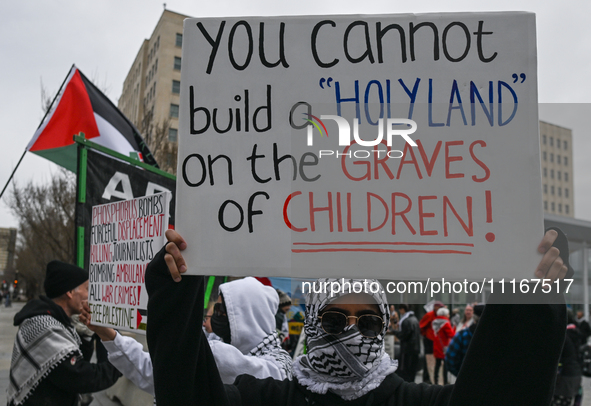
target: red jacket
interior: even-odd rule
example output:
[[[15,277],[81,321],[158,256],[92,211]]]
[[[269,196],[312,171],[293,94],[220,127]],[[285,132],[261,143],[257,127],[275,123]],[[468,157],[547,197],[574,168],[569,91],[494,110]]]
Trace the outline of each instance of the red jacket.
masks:
[[[435,311],[431,311],[427,313],[421,318],[419,325],[420,325],[420,327],[421,335],[425,336],[427,338],[432,341],[436,338],[435,337],[431,324],[433,320],[434,320],[436,316]]]
[[[452,327],[448,318],[444,316],[437,316],[432,322],[432,326],[431,330],[435,338],[433,340],[433,354],[436,359],[445,359],[445,350],[449,344],[451,340],[455,334],[455,329]]]

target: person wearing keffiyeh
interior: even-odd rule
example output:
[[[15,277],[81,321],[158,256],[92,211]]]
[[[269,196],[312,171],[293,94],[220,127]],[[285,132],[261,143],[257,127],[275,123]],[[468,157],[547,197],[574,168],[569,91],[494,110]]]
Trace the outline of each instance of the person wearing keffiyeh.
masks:
[[[375,335],[368,331],[366,321],[362,340],[356,333],[363,330],[359,320],[366,315],[384,320],[388,312],[380,310],[386,302],[379,297],[346,295],[328,303],[320,296],[310,302],[318,312],[317,318],[324,318],[329,312],[342,313],[347,323],[320,323],[323,333],[312,325],[318,322],[310,312],[304,328],[314,336],[308,343],[309,355],[295,360],[293,380],[258,379],[247,374],[238,376],[232,385],[223,385],[213,355],[198,322],[202,316],[204,276],[180,276],[188,268],[180,251],[188,245],[176,231],[167,230],[169,242],[148,265],[146,272],[146,288],[149,294],[148,311],[150,315],[147,337],[154,368],[155,392],[159,406],[177,405],[252,406],[275,405],[298,406],[303,405],[346,406],[497,406],[549,404],[558,361],[565,334],[565,304],[508,305],[488,304],[455,385],[444,386],[406,383],[393,372],[395,364],[383,357],[381,341],[383,323],[373,323]],[[556,231],[548,231],[538,248],[544,255],[535,274],[552,279],[563,278],[567,271],[568,248],[558,256],[559,250],[552,246],[558,235]],[[505,327],[509,322],[514,328],[513,334],[507,336]],[[532,334],[539,335],[543,340],[529,340]],[[527,344],[528,352],[525,356],[522,350]],[[560,301],[562,293],[552,300]],[[374,387],[365,392],[365,385]],[[527,361],[535,358],[535,364]]]
[[[20,312],[15,315],[14,324],[19,326],[13,350],[7,394],[9,406],[48,405],[79,406],[79,394],[101,391],[113,385],[121,375],[107,360],[102,358],[97,350],[98,364],[88,362],[93,349],[86,347],[72,324],[71,317],[82,312],[82,304],[88,297],[88,272],[76,266],[58,261],[51,261],[47,266],[44,288],[46,295],[27,303]]]
[[[210,340],[210,344],[222,381],[228,384],[233,383],[238,374],[247,373],[260,379],[269,377],[279,380],[292,379],[292,360],[288,353],[281,348],[281,342],[275,327],[274,313],[279,303],[279,296],[272,287],[266,286],[254,278],[249,277],[220,284],[218,302],[215,306],[211,318],[212,330],[224,341]],[[81,316],[86,325],[97,333],[108,351],[109,360],[130,380],[144,391],[154,395],[154,383],[152,363],[148,352],[144,351],[142,345],[131,337],[123,336],[111,328],[91,325],[87,312]]]

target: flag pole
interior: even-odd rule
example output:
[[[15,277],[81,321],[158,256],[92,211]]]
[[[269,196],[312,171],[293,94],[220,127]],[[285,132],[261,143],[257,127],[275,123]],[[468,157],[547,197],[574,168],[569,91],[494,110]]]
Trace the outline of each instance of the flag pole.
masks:
[[[83,206],[86,202],[87,161],[88,150],[82,143],[77,144],[78,154],[77,188],[76,219],[76,233],[75,237],[76,245],[76,262],[79,267],[85,268],[85,259],[84,255],[85,241],[85,224],[84,217],[79,224],[80,217],[80,213],[84,213]],[[84,139],[84,133],[79,133],[78,136]]]
[[[38,128],[39,129],[45,120],[45,119],[51,110],[63,87],[66,81],[69,76],[69,73],[68,74],[60,86],[59,90],[54,97],[49,107],[45,112],[44,116],[39,125]],[[5,191],[12,179],[16,171],[23,159],[28,149],[25,149],[16,166],[10,176],[7,182],[0,193],[0,197],[1,199]],[[76,66],[73,64],[69,72]]]
[[[0,193],[0,198],[2,197],[6,189],[10,183],[16,171],[23,159],[27,151],[27,149],[26,148],[19,160],[11,174],[8,180]]]

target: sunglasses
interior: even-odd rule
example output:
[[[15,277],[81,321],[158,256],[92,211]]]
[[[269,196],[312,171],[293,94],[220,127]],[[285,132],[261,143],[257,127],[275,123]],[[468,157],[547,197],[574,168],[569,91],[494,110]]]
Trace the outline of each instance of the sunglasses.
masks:
[[[340,312],[332,311],[325,311],[322,315],[317,317],[321,320],[321,328],[328,334],[337,335],[342,333],[349,323],[348,320],[352,318],[356,319],[355,322],[361,334],[368,338],[375,338],[382,332],[384,325],[383,319],[379,316],[370,314],[359,316],[348,316]]]

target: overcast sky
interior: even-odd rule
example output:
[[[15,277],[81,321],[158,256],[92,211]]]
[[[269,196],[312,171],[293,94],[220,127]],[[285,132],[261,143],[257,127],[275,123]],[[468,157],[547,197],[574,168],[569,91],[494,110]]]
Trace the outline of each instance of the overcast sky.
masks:
[[[151,0],[102,0],[94,2],[68,0],[4,1],[0,6],[0,125],[1,131],[0,188],[4,185],[42,118],[40,90],[42,82],[51,95],[55,94],[73,62],[116,103],[120,96],[124,79],[144,39],[150,36],[163,10],[163,2]],[[414,0],[410,1],[336,1],[218,0],[210,2],[191,0],[167,0],[167,9],[194,17],[323,14],[375,14],[476,11],[533,11],[537,16],[539,103],[561,103],[543,111],[539,118],[574,130],[575,217],[591,221],[591,138],[584,120],[591,116],[591,81],[589,77],[591,62],[591,39],[588,31],[591,1],[512,0],[495,2]],[[46,182],[58,167],[28,152],[14,178],[21,185],[29,181]],[[0,207],[0,227],[16,227],[17,223],[2,201]]]

